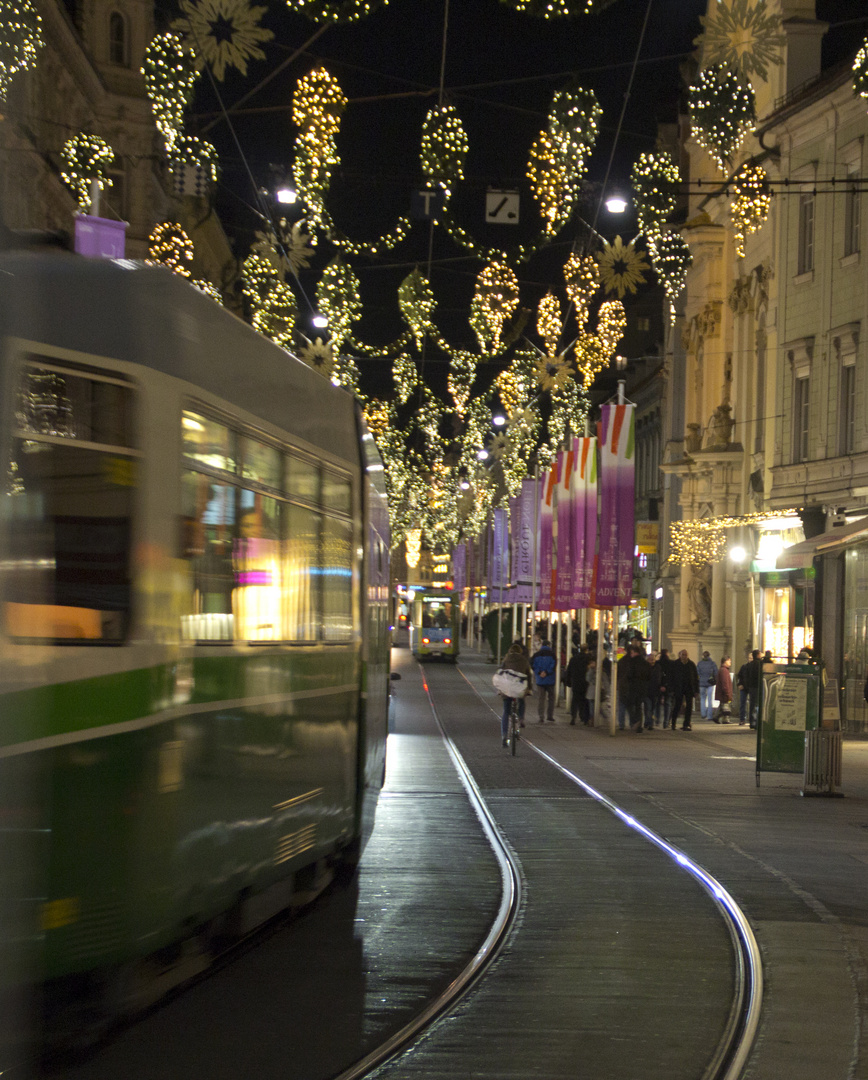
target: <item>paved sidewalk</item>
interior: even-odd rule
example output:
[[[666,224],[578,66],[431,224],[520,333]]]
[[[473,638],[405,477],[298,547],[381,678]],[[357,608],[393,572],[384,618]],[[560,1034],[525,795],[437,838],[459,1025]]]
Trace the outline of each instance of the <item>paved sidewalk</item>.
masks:
[[[560,707],[554,724],[527,723],[528,739],[707,868],[729,890],[748,916],[762,951],[766,984],[759,1037],[745,1075],[748,1080],[846,1080],[868,1076],[868,1034],[863,1019],[868,1013],[868,740],[845,738],[842,780],[843,798],[802,798],[800,774],[763,773],[757,788],[755,767],[756,733],[735,723],[725,726],[694,719],[692,732],[657,730],[640,733],[570,725],[567,712]],[[494,667],[479,655],[464,653],[460,669],[494,710],[500,711],[490,682]]]

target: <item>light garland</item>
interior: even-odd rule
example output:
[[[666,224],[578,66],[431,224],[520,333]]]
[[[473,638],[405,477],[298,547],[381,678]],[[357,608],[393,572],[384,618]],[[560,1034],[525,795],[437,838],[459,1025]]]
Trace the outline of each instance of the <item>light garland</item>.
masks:
[[[170,169],[177,171],[184,166],[198,170],[212,183],[216,182],[218,175],[218,155],[214,146],[210,143],[195,136],[176,135],[168,152],[168,157]]]
[[[421,348],[424,337],[435,332],[433,317],[436,305],[430,283],[417,267],[402,281],[398,289],[398,301],[402,316],[412,331],[418,348]]]
[[[594,334],[583,334],[576,343],[575,352],[575,360],[576,368],[582,376],[582,387],[587,392],[590,388],[597,374],[605,368],[610,361],[611,355],[605,348],[599,337]]]
[[[602,10],[614,1],[612,0],[500,0],[507,6],[511,7],[520,12],[545,19],[569,18]]]
[[[700,72],[697,83],[688,90],[688,102],[694,138],[709,154],[724,172],[728,162],[756,122],[755,100],[753,91],[749,84],[742,84],[735,73],[718,65]]]
[[[420,384],[419,370],[414,359],[405,353],[401,353],[393,362],[392,369],[393,379],[399,402],[404,405],[409,399],[413,392]]]
[[[670,559],[683,565],[699,566],[722,561],[726,551],[726,530],[751,525],[760,525],[771,517],[792,518],[795,522],[799,517],[797,510],[759,511],[739,516],[725,516],[672,522],[670,526]]]
[[[663,226],[676,208],[680,171],[666,152],[642,153],[633,167],[631,178],[633,200],[637,213],[639,231],[652,241],[661,235]]]
[[[242,263],[242,290],[255,308],[263,302],[270,291],[276,286],[283,283],[276,255],[270,247],[259,245]]]
[[[194,87],[199,75],[196,65],[196,57],[179,35],[171,32],[159,35],[152,39],[147,47],[141,72],[145,80],[146,91],[151,103],[157,126],[163,136],[167,149],[171,150],[182,129],[184,111],[191,101]]]
[[[526,175],[530,183],[532,192],[539,206],[544,225],[545,234],[550,237],[555,235],[568,219],[573,205],[573,198],[566,158],[558,140],[548,132],[541,132],[530,149]]]
[[[469,148],[468,139],[455,107],[448,105],[432,107],[427,114],[423,124],[420,155],[420,162],[428,183],[443,190],[447,198],[452,194],[453,186],[464,178],[464,164]]]
[[[219,289],[211,282],[205,279],[195,279],[191,282],[196,288],[218,304],[223,305],[223,298]]]
[[[30,0],[0,0],[0,102],[5,101],[12,79],[17,72],[35,69],[39,51],[44,45],[41,17]]]
[[[324,225],[327,221],[324,200],[330,184],[332,170],[339,161],[335,140],[340,128],[341,120],[347,101],[338,83],[324,67],[318,67],[299,80],[293,97],[292,120],[302,131],[296,142],[296,155],[293,167],[293,175],[299,195],[309,208],[314,223]]]
[[[503,263],[492,263],[484,268],[477,277],[476,290],[472,307],[472,316],[477,317],[474,327],[482,347],[490,346],[492,350],[497,351],[500,345],[503,328],[506,321],[518,306],[519,298],[518,280],[514,272]]]
[[[320,24],[344,24],[356,22],[367,17],[375,10],[388,4],[388,0],[286,0],[289,10],[302,15],[311,21]]]
[[[297,304],[294,294],[287,284],[281,281],[276,281],[256,307],[252,319],[252,324],[255,329],[285,349],[292,348],[297,312]]]
[[[651,253],[653,267],[663,285],[671,304],[683,288],[689,268],[692,264],[693,258],[688,245],[678,232],[667,232],[653,242]]]
[[[735,195],[730,211],[735,233],[736,258],[743,258],[745,254],[745,241],[747,236],[757,231],[768,218],[771,202],[771,195],[766,172],[760,165],[745,163],[738,170],[731,180]]]
[[[868,38],[867,38],[857,53],[853,65],[853,84],[854,94],[868,100]]]
[[[604,350],[609,356],[614,355],[618,344],[622,338],[627,326],[626,312],[623,305],[619,300],[605,302],[601,305],[598,315],[598,322],[597,335]]]
[[[317,288],[317,301],[318,309],[327,319],[330,332],[334,341],[339,343],[350,339],[350,326],[361,318],[362,310],[358,279],[351,267],[338,256],[325,267]]]
[[[85,211],[90,207],[94,183],[101,192],[112,184],[105,172],[114,160],[114,151],[100,136],[78,133],[64,143],[61,153],[64,166],[60,177],[75,194],[80,208]]]
[[[563,331],[563,323],[560,312],[560,306],[556,297],[550,292],[543,297],[538,306],[537,321],[537,331],[543,339],[546,347],[546,351],[549,356],[554,356],[557,351],[558,342]]]
[[[450,364],[450,369],[447,379],[447,388],[454,401],[456,413],[463,416],[470,398],[473,383],[475,379],[477,370],[477,358],[469,353],[462,352],[453,357]]]
[[[589,255],[581,256],[573,252],[564,267],[564,277],[567,294],[575,309],[577,322],[580,328],[584,327],[588,319],[590,301],[600,284],[600,268],[594,257]]]
[[[189,278],[191,274],[189,265],[193,260],[194,253],[192,241],[180,225],[173,222],[166,222],[155,227],[149,237],[149,252],[151,265],[162,266],[181,276]]]

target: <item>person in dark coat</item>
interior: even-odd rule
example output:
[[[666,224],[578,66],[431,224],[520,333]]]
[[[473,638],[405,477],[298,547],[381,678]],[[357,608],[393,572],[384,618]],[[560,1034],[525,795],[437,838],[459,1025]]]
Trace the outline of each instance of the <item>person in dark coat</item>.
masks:
[[[751,661],[746,661],[739,669],[736,678],[736,685],[739,692],[739,724],[742,726],[747,723],[747,707],[748,699],[747,678],[748,666]]]
[[[564,684],[570,688],[570,724],[575,725],[577,714],[584,725],[588,725],[590,717],[586,699],[587,683],[587,672],[590,656],[585,647],[574,649],[564,676]]]
[[[733,698],[733,689],[731,673],[731,660],[730,656],[723,656],[718,670],[715,691],[715,695],[720,705],[720,711],[717,717],[713,717],[715,723],[724,724],[730,724],[731,703]]]
[[[673,709],[671,719],[673,731],[683,706],[684,716],[681,730],[688,731],[692,730],[691,719],[694,700],[699,695],[699,679],[696,665],[689,657],[687,650],[682,649],[679,654],[678,660],[674,662],[672,669],[673,697]]]
[[[618,693],[623,702],[631,730],[640,733],[643,729],[642,707],[646,696],[650,672],[650,668],[641,645],[630,644],[627,653],[618,664]]]
[[[647,708],[645,727],[651,727],[660,726],[660,718],[661,710],[664,714],[664,724],[668,726],[669,711],[666,707],[666,672],[661,661],[662,653],[650,658],[651,666],[646,698]]]
[[[663,728],[667,729],[670,725],[673,703],[673,668],[674,662],[670,656],[668,649],[663,648],[660,652],[656,666],[660,671],[661,693],[660,697],[663,708]]]
[[[530,661],[539,693],[539,723],[543,723],[545,718],[550,722],[554,722],[556,667],[555,657],[549,641],[544,639],[541,647],[533,656]]]
[[[763,661],[759,649],[754,649],[751,655],[751,659],[745,666],[745,676],[749,710],[749,722],[751,728],[756,728],[757,724],[759,702],[762,683],[762,673]]]
[[[532,671],[524,647],[520,641],[515,641],[511,645],[502,663],[503,668],[524,676],[527,680],[527,688],[524,695],[518,698],[518,713],[520,726],[524,727],[525,697],[531,687]],[[502,745],[506,747],[509,732],[510,714],[513,699],[504,696],[501,722]]]

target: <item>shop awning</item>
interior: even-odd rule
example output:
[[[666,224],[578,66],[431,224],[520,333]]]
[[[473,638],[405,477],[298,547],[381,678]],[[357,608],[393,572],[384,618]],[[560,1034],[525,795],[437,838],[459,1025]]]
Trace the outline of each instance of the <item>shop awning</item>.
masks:
[[[818,535],[787,548],[776,558],[776,567],[780,570],[811,568],[814,557],[835,552],[861,541],[868,541],[868,517],[863,517],[846,525]]]

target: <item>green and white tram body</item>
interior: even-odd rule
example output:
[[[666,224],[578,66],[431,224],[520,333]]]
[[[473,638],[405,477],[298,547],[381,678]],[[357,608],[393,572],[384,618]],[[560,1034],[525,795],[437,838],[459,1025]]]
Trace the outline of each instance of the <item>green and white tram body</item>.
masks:
[[[22,964],[51,987],[121,972],[177,950],[177,943],[254,926],[317,887],[333,864],[355,859],[370,830],[385,767],[388,679],[389,540],[382,467],[351,397],[166,270],[65,255],[22,253],[0,255],[0,428],[7,481],[0,530],[2,581],[0,646],[0,812],[3,816],[4,955],[19,978]]]
[[[459,655],[460,619],[460,606],[453,591],[443,588],[432,588],[414,587],[409,633],[410,650],[418,660],[437,658],[456,663]]]

